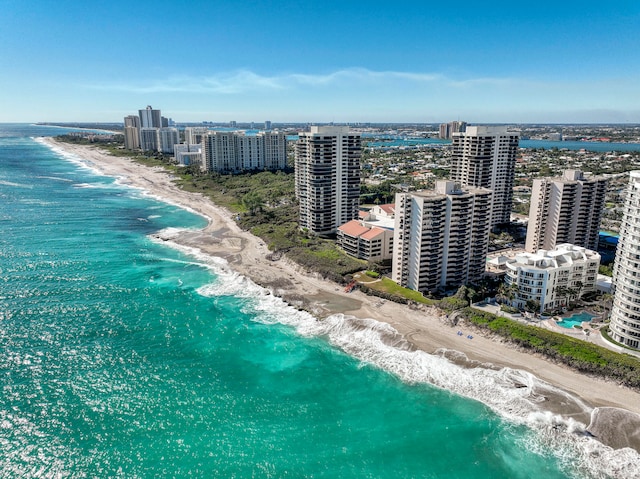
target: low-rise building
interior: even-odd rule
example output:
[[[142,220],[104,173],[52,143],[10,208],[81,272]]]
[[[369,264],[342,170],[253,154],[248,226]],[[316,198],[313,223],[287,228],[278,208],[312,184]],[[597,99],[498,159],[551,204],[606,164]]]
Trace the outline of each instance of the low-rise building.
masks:
[[[358,220],[352,220],[338,227],[337,234],[337,244],[341,248],[348,254],[357,258],[370,261],[382,261],[392,259],[393,243],[393,230],[376,226],[368,226],[366,221]]]
[[[567,305],[570,299],[576,299],[586,293],[596,291],[597,274],[600,263],[600,255],[595,251],[571,244],[562,244],[551,250],[540,250],[536,253],[520,253],[506,263],[507,269],[505,280],[506,285],[514,285],[514,297],[511,301],[512,306],[522,309],[529,304],[539,306],[539,312],[549,311],[561,308]]]
[[[202,161],[202,146],[199,144],[193,144],[185,143],[183,144],[178,144],[174,145],[174,156],[176,161],[178,165],[184,166],[195,165],[201,165]]]
[[[369,210],[368,215],[369,218],[374,220],[377,219],[383,219],[385,218],[393,220],[395,217],[395,203],[391,203],[389,204],[384,204],[375,206]]]

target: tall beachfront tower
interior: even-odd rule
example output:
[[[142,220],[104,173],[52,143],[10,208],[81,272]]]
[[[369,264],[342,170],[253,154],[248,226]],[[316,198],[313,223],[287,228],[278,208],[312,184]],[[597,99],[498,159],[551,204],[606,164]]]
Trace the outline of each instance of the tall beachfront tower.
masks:
[[[451,179],[463,185],[478,188],[488,188],[494,191],[491,208],[491,227],[509,222],[512,204],[516,157],[519,144],[519,133],[507,131],[506,127],[494,126],[467,126],[466,131],[452,134],[452,162]]]
[[[125,117],[124,118],[124,143],[125,149],[130,150],[140,149],[140,120],[139,116],[130,115]]]
[[[180,136],[179,132],[177,128],[169,127],[164,127],[157,130],[158,140],[158,150],[164,153],[174,154],[174,146],[180,143]]]
[[[310,232],[324,236],[335,234],[339,226],[358,217],[360,185],[360,174],[361,140],[360,134],[350,132],[347,126],[311,126],[309,132],[301,132],[295,147],[295,189],[300,207],[300,227],[307,228]]]
[[[226,174],[233,173],[239,173],[242,169],[242,160],[237,154],[236,137],[235,132],[226,132],[210,131],[202,139],[202,156],[203,160],[202,167],[204,171],[224,173]]]
[[[141,124],[141,128],[163,128],[161,110],[155,110],[149,105],[143,110],[139,110],[139,115]]]
[[[242,131],[228,132],[209,131],[201,137],[202,153],[202,169],[209,172],[230,173],[238,173],[244,171],[268,170],[273,171],[285,169],[287,160],[287,141],[285,132],[260,132],[254,135]],[[189,136],[194,136],[192,131]]]
[[[631,348],[640,349],[640,313],[639,309],[640,299],[640,283],[637,277],[640,267],[640,171],[631,171],[620,231],[619,243],[617,247],[613,273],[614,299],[610,318],[611,320],[609,328],[612,339]]]
[[[490,210],[492,191],[484,188],[461,188],[452,181],[437,181],[435,190],[421,192],[397,193],[395,201],[395,217],[392,271],[392,279],[401,286],[423,292],[431,292],[449,290],[479,279],[485,270],[490,228]]]
[[[525,248],[527,252],[536,253],[539,249],[550,250],[559,244],[568,243],[580,246],[592,250],[597,250],[599,230],[607,189],[608,179],[603,177],[586,178],[582,172],[577,170],[565,170],[561,178],[545,178],[535,179],[533,183]]]

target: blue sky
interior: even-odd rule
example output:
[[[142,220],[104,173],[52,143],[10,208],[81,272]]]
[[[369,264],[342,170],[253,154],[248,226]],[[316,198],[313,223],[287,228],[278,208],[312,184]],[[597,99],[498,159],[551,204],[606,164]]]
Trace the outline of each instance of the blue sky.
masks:
[[[32,0],[0,0],[0,122],[61,121],[117,121],[149,104],[177,121],[372,122],[442,122],[457,119],[478,123],[555,122],[601,122],[640,123],[640,0],[623,0],[604,2],[578,1],[499,2],[357,1],[223,1],[112,0],[107,2]]]

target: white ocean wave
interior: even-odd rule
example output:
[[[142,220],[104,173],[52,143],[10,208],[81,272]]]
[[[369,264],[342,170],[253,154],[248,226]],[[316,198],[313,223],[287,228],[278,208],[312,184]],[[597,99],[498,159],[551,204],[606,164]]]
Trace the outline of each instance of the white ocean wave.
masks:
[[[215,271],[219,279],[215,282],[202,287],[197,291],[204,296],[233,296],[252,299],[246,307],[256,320],[268,324],[283,324],[292,327],[303,337],[322,337],[351,356],[397,376],[407,383],[426,383],[481,402],[510,422],[527,426],[534,434],[523,445],[544,455],[553,454],[570,471],[578,477],[613,478],[640,478],[640,454],[629,448],[614,450],[586,434],[586,425],[572,418],[555,414],[545,409],[546,396],[550,394],[562,397],[587,413],[592,409],[578,398],[540,379],[526,371],[510,368],[480,367],[469,368],[451,362],[446,356],[456,356],[460,359],[467,359],[463,354],[444,350],[431,354],[413,349],[408,341],[390,325],[370,319],[361,319],[341,314],[336,314],[320,320],[305,311],[298,310],[245,277],[233,271],[223,259],[212,259],[196,250],[195,255]],[[188,253],[191,248],[178,247]]]
[[[0,185],[22,188],[29,188],[27,189],[33,188],[33,185],[17,183],[15,182],[4,180],[0,180]]]

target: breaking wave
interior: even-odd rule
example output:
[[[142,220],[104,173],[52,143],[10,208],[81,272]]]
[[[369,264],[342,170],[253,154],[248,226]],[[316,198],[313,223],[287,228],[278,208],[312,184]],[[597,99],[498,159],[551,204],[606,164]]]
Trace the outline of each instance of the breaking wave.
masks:
[[[578,398],[522,370],[484,365],[477,367],[465,367],[466,356],[462,353],[448,350],[439,350],[433,355],[417,349],[390,325],[370,319],[361,319],[337,313],[321,320],[304,311],[298,310],[244,276],[233,271],[224,259],[211,257],[194,248],[186,247],[167,241],[168,244],[193,256],[216,273],[218,280],[199,289],[199,293],[207,297],[232,296],[248,299],[245,309],[264,324],[281,324],[293,327],[302,337],[324,337],[332,344],[366,364],[370,364],[395,375],[405,382],[428,384],[482,402],[508,421],[527,426],[532,432],[530,437],[523,439],[523,446],[544,455],[553,454],[574,477],[614,478],[629,478],[640,477],[640,454],[630,448],[614,449],[601,443],[588,433],[586,424],[551,412],[544,407],[551,396],[572,403],[574,408],[590,414],[593,410]]]

